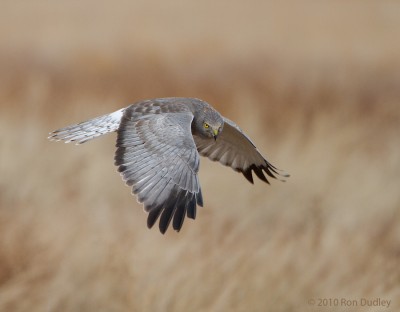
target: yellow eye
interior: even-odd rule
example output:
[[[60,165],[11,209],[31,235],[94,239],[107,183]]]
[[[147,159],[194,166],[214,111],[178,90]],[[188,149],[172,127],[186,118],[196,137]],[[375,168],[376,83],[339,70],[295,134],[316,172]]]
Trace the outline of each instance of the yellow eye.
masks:
[[[204,123],[204,128],[209,128],[209,125],[206,123]]]

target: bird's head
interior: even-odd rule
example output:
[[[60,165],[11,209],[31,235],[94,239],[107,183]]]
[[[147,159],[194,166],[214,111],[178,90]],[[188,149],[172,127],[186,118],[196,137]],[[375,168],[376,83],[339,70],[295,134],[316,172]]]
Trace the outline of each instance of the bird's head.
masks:
[[[222,116],[213,108],[208,104],[202,101],[198,104],[194,112],[194,118],[192,124],[192,133],[196,135],[200,136],[204,138],[214,138],[215,141],[221,133],[223,129],[224,124],[224,120]]]
[[[223,129],[224,121],[220,114],[214,110],[210,109],[205,111],[202,119],[201,120],[201,125],[198,125],[200,131],[199,132],[203,134],[205,136],[209,138],[214,138],[215,141]]]
[[[222,130],[223,126],[223,122],[213,122],[206,120],[204,120],[202,126],[203,129],[202,130],[203,134],[210,138],[214,138],[215,141]]]

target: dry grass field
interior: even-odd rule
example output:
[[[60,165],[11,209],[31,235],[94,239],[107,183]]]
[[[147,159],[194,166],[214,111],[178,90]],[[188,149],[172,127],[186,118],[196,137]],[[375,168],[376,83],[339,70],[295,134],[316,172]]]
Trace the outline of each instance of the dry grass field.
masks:
[[[394,1],[353,0],[342,2],[291,1],[279,2],[250,0],[186,2],[104,1],[6,1],[0,11],[0,311],[375,311],[400,311],[400,4]],[[190,96],[204,99],[243,128],[272,163],[292,174],[287,182],[272,181],[270,186],[258,181],[252,186],[240,174],[202,158],[200,177],[206,206],[199,210],[196,221],[187,219],[180,234],[170,230],[163,236],[156,229],[146,229],[146,216],[118,175],[113,164],[115,134],[78,146],[49,142],[45,137],[54,129],[116,110],[140,99],[166,96]],[[365,306],[365,298],[371,303],[379,301],[381,306]],[[383,306],[383,300],[390,300],[390,308]]]

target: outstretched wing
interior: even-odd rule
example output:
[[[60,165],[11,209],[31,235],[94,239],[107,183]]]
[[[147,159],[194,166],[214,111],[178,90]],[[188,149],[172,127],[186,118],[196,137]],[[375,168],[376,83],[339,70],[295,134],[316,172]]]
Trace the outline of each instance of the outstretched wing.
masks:
[[[216,141],[212,139],[206,139],[196,136],[194,138],[199,154],[205,156],[214,161],[218,161],[222,164],[230,167],[237,171],[242,173],[250,183],[254,183],[252,173],[252,171],[262,180],[267,183],[270,183],[264,174],[264,171],[270,178],[277,178],[277,176],[288,177],[289,175],[284,173],[271,164],[262,156],[253,143],[235,123],[224,117],[224,126]]]
[[[132,186],[132,191],[137,197],[139,202],[143,203],[145,211],[149,212],[147,223],[150,229],[160,216],[159,229],[164,234],[173,218],[173,228],[177,231],[181,230],[185,215],[195,220],[196,214],[196,205],[203,205],[200,185],[197,173],[199,169],[199,156],[191,132],[191,123],[194,115],[189,111],[175,107],[168,112],[148,114],[139,114],[140,107],[133,105],[124,112],[118,132],[117,147],[115,158],[115,164],[127,185]]]

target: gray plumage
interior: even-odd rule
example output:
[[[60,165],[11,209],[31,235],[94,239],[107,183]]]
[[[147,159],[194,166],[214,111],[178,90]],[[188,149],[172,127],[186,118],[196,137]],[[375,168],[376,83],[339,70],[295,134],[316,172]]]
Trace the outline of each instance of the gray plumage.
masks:
[[[204,206],[198,174],[200,154],[242,173],[249,182],[253,183],[252,171],[263,181],[270,183],[264,173],[273,178],[289,176],[269,163],[258,151],[253,143],[235,123],[223,117],[210,105],[202,100],[190,98],[161,98],[138,102],[116,112],[63,128],[50,133],[49,139],[59,141],[82,143],[109,132],[117,132],[115,163],[126,184],[131,187],[139,202],[144,203],[144,210],[149,213],[147,223],[150,229],[159,218],[159,229],[164,234],[170,223],[177,232],[181,229],[185,216],[195,219],[197,205]]]

